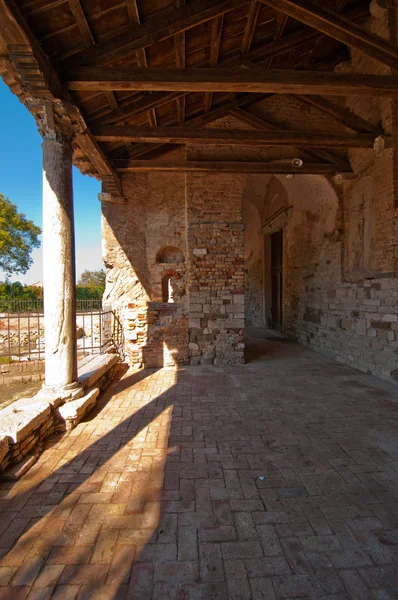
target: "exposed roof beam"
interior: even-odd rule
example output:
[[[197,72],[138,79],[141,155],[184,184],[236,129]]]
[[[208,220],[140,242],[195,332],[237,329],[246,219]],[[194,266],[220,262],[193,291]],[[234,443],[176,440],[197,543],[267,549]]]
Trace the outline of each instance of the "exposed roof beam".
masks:
[[[336,164],[318,164],[304,163],[302,167],[294,167],[290,160],[263,162],[248,162],[236,161],[224,162],[196,161],[165,161],[143,160],[134,160],[128,159],[114,161],[114,165],[117,171],[123,173],[134,172],[157,171],[180,172],[219,172],[232,173],[241,172],[245,173],[298,174],[302,175],[307,174],[334,174],[338,173],[351,172],[351,168],[349,163]]]
[[[397,68],[398,54],[398,48],[384,39],[369,32],[340,15],[335,12],[330,10],[322,5],[311,0],[260,0],[265,4],[323,33],[348,45],[356,48],[375,59],[395,69]]]
[[[93,134],[97,141],[106,142],[122,141],[133,142],[160,143],[187,144],[232,145],[263,146],[289,146],[347,148],[372,148],[374,143],[374,134],[333,134],[329,132],[283,131],[224,130],[220,129],[193,129],[189,126],[147,128],[143,127],[122,127],[108,126],[98,127],[93,130]]]
[[[247,4],[249,0],[196,0],[187,5],[168,12],[163,11],[151,18],[147,22],[124,33],[115,35],[112,39],[98,44],[94,47],[77,53],[67,59],[64,64],[68,67],[82,65],[105,65],[130,55],[134,52],[152,45],[214,18],[218,16]]]
[[[200,92],[212,91],[217,92],[249,92],[287,94],[336,95],[340,96],[351,95],[375,95],[396,97],[398,93],[398,77],[389,76],[312,71],[295,71],[283,70],[275,71],[215,68],[163,69],[149,69],[83,67],[68,73],[68,89],[73,90],[89,91],[128,90]]]
[[[306,96],[296,96],[300,101],[313,106],[321,112],[330,116],[337,121],[355,131],[360,132],[374,133],[377,135],[383,133],[382,128],[360,117],[347,108],[339,105],[319,96],[314,96],[308,95]]]

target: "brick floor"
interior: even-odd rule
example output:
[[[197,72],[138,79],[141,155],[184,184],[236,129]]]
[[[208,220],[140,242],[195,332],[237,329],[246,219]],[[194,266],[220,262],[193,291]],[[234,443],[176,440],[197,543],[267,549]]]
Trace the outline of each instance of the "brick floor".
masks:
[[[0,483],[0,600],[93,599],[187,600],[238,599],[356,599],[389,600],[398,598],[398,389],[289,343],[253,337],[249,345],[250,362],[244,366],[149,370],[136,374],[128,372],[104,395],[95,411],[71,433],[49,439],[40,460],[18,483]]]

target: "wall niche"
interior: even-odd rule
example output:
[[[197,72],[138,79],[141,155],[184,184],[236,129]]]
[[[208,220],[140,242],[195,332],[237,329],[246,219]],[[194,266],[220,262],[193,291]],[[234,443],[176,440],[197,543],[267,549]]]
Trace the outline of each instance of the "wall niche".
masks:
[[[156,255],[156,264],[177,264],[184,263],[185,261],[184,255],[182,251],[178,248],[173,246],[167,246],[159,249]]]

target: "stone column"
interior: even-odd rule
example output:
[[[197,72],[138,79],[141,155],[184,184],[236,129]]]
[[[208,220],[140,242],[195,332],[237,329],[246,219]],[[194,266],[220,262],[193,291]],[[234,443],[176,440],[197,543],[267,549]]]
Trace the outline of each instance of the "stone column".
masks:
[[[45,391],[63,396],[71,395],[79,386],[77,379],[76,324],[75,254],[73,194],[72,183],[72,138],[64,135],[56,135],[52,132],[44,137],[43,147],[43,264],[44,298],[45,350]]]

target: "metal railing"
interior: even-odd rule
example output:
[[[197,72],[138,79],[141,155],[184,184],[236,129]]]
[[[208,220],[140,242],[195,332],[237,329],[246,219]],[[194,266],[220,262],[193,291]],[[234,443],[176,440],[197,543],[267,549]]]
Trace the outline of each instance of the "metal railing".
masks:
[[[21,309],[21,303],[16,312],[8,312],[0,311],[0,364],[25,361],[37,361],[44,360],[45,343],[44,336],[44,316],[42,308],[31,311]],[[102,354],[109,352],[117,352],[123,357],[124,343],[123,328],[116,314],[108,307],[84,308],[85,301],[78,301],[80,305],[76,316],[77,326],[77,353],[79,358],[89,355]]]
[[[44,309],[44,301],[41,299],[21,299],[9,297],[0,297],[0,313],[8,313],[12,314],[23,313],[43,313]],[[102,299],[78,299],[76,302],[76,311],[79,312],[98,310],[102,308]]]

